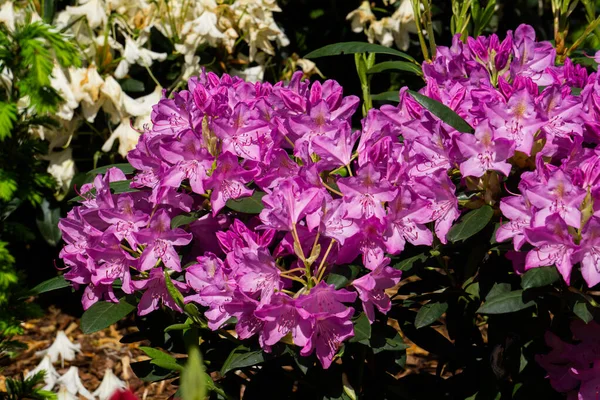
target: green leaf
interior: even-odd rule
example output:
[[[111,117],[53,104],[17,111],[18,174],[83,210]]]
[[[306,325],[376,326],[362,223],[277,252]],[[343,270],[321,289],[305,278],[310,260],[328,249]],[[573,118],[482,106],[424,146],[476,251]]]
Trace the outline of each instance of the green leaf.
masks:
[[[88,177],[92,177],[92,181],[97,175],[106,173],[108,169],[112,168],[116,168],[120,170],[127,175],[133,174],[135,172],[135,168],[128,163],[119,163],[115,164],[108,165],[91,170],[87,172]]]
[[[368,345],[368,341],[371,337],[371,324],[368,319],[366,314],[364,312],[359,315],[359,317],[354,320],[354,336],[348,341],[353,342],[360,342]]]
[[[182,330],[190,329],[192,326],[192,322],[189,318],[186,322],[187,323],[175,324],[171,325],[165,328],[164,331],[165,332],[175,331]]]
[[[509,283],[501,282],[496,282],[489,291],[486,296],[486,300],[488,300],[492,299],[492,298],[502,294],[509,293],[512,289],[511,290],[511,285]]]
[[[408,91],[416,101],[445,123],[454,128],[458,131],[464,133],[473,133],[474,129],[462,118],[454,111],[445,105],[436,100],[430,98],[419,93],[410,90]]]
[[[42,0],[41,14],[42,14],[43,21],[49,24],[52,23],[55,12],[55,1],[53,0]]]
[[[345,265],[341,266],[335,266],[332,270],[328,275],[326,281],[329,285],[334,285],[336,290],[346,287],[349,284],[357,277],[360,271],[360,267],[355,265]]]
[[[373,100],[380,101],[386,101],[399,102],[399,92],[397,91],[387,91],[389,92],[385,92],[377,94],[371,95],[371,99]]]
[[[222,367],[220,373],[224,376],[227,372],[255,365],[264,362],[265,360],[264,354],[262,350],[247,351],[250,350],[244,346],[237,346],[229,355]]]
[[[413,268],[413,267],[416,262],[420,262],[422,263],[426,261],[429,257],[427,254],[423,253],[418,255],[402,260],[393,266],[393,268],[403,271],[408,271]]]
[[[11,132],[17,119],[17,108],[16,104],[12,103],[0,102],[0,141],[2,141],[6,138],[11,136]]]
[[[521,286],[524,290],[534,288],[550,285],[557,281],[560,277],[560,276],[555,266],[551,266],[549,267],[540,267],[531,269],[524,273],[521,279]]]
[[[525,309],[534,305],[534,301],[531,301],[524,303],[522,298],[523,290],[515,290],[517,291],[506,292],[492,297],[486,300],[486,301],[477,311],[478,313],[487,314],[499,314],[515,312]]]
[[[58,225],[60,218],[60,207],[50,207],[50,204],[47,199],[44,199],[41,204],[36,219],[36,223],[42,236],[50,246],[56,247],[62,236]]]
[[[131,367],[136,376],[141,380],[145,382],[155,382],[164,380],[170,378],[174,377],[173,371],[159,366],[155,364],[152,364],[151,360],[147,360],[143,361],[137,362],[131,364]]]
[[[264,208],[264,204],[262,202],[262,198],[267,194],[260,191],[254,191],[253,195],[248,197],[244,197],[239,199],[231,199],[226,202],[226,206],[232,210],[248,214],[259,214],[262,210]]]
[[[71,286],[69,282],[67,282],[63,276],[57,276],[41,283],[36,286],[27,293],[28,296],[33,296],[52,291],[57,290]]]
[[[342,42],[324,46],[311,52],[304,56],[304,58],[316,58],[347,54],[366,53],[385,54],[394,55],[416,63],[415,59],[407,54],[394,49],[386,47],[381,45],[364,42]]]
[[[190,213],[186,213],[175,216],[171,221],[171,229],[174,229],[184,225],[187,225],[191,223],[196,221],[206,213],[198,212],[192,212]]]
[[[432,301],[422,306],[416,316],[415,321],[415,326],[417,329],[428,326],[437,320],[446,312],[448,308],[448,304],[445,302],[434,302]]]
[[[184,304],[184,300],[183,296],[179,290],[175,287],[167,270],[165,270],[164,273],[165,283],[167,290],[169,294],[175,302],[182,310],[185,305]]]
[[[471,211],[461,218],[460,222],[453,226],[447,234],[447,239],[453,242],[465,240],[471,237],[484,229],[491,219],[494,213],[492,208],[488,205],[485,205],[478,209]]]
[[[375,355],[384,351],[403,351],[410,347],[409,345],[405,344],[402,338],[394,328],[388,325],[378,324],[374,324],[372,327],[372,334],[369,343]]]
[[[188,359],[185,368],[181,374],[181,400],[205,400],[207,393],[207,379],[211,379],[204,370],[203,361],[197,346],[191,346],[188,352]]]
[[[157,349],[151,347],[141,346],[140,349],[148,356],[152,359],[151,362],[153,364],[166,369],[178,371],[183,371],[183,366],[178,363],[176,358],[172,356]]]
[[[115,303],[100,301],[96,303],[83,313],[81,320],[81,329],[84,334],[90,334],[102,330],[119,321],[136,309],[135,306],[127,302],[125,298],[122,298],[119,303]]]
[[[140,93],[145,91],[145,87],[143,82],[135,79],[129,78],[120,81],[121,89],[126,92],[136,93]]]
[[[420,66],[416,64],[408,62],[402,61],[387,61],[375,65],[367,71],[367,74],[371,74],[384,72],[389,71],[404,71],[413,73],[422,76],[422,71]]]
[[[577,302],[574,307],[573,310],[574,314],[580,318],[581,320],[587,324],[591,321],[593,320],[593,316],[590,312],[585,302]]]

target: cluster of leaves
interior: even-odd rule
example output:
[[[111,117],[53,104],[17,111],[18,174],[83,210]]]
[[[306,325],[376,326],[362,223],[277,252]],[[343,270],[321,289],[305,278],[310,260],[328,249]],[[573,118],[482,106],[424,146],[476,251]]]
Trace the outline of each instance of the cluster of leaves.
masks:
[[[18,379],[7,378],[6,383],[7,392],[3,393],[0,393],[0,400],[23,400],[27,399],[36,400],[53,400],[57,399],[57,395],[51,392],[38,388],[44,381],[44,371],[41,371],[26,379],[21,375]]]
[[[15,266],[15,259],[9,251],[9,243],[30,242],[36,238],[34,231],[15,216],[20,208],[39,208],[38,224],[43,236],[56,242],[59,238],[51,228],[58,220],[58,210],[51,208],[47,198],[51,197],[55,182],[45,170],[45,162],[39,157],[47,153],[45,144],[31,135],[31,130],[54,124],[50,116],[62,102],[60,95],[51,85],[50,78],[55,64],[65,67],[80,65],[78,50],[66,37],[45,23],[28,21],[23,25],[17,25],[14,31],[8,29],[6,25],[0,23],[0,70],[2,86],[0,90],[0,334],[9,337],[20,332],[19,320],[37,314],[39,309],[31,304],[17,300],[25,294],[19,283],[21,277]]]

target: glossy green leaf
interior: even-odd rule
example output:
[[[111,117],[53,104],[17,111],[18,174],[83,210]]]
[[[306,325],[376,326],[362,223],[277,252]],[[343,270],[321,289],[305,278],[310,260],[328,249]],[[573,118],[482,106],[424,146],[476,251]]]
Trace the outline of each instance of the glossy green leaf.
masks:
[[[368,319],[365,313],[361,313],[358,318],[354,321],[354,336],[348,341],[353,342],[359,342],[367,344],[371,336],[371,324]]]
[[[129,78],[128,78],[121,81],[120,82],[121,87],[123,91],[133,93],[140,93],[145,91],[145,87],[143,82],[135,79]]]
[[[574,314],[587,324],[588,323],[593,320],[593,316],[589,310],[587,304],[584,302],[579,302],[577,303],[576,303],[573,309]]]
[[[90,334],[102,330],[119,321],[135,310],[135,306],[129,303],[123,298],[117,303],[113,303],[104,301],[100,301],[96,303],[83,313],[81,320],[81,328],[84,334]]]
[[[100,174],[105,174],[108,169],[112,168],[116,168],[120,170],[127,175],[133,174],[135,172],[135,168],[128,163],[120,163],[114,164],[104,166],[88,171],[87,175],[93,179],[96,176]]]
[[[480,232],[490,221],[494,213],[492,207],[485,205],[478,209],[470,211],[470,212],[463,216],[459,222],[451,228],[447,235],[447,239],[453,242],[465,240]]]
[[[196,212],[192,212],[190,213],[186,213],[175,216],[171,221],[171,229],[173,229],[177,228],[181,226],[187,225],[198,220],[199,218],[205,214],[206,213]]]
[[[409,271],[413,267],[415,263],[420,262],[422,263],[426,261],[429,257],[427,254],[423,253],[418,255],[402,260],[393,266],[393,268],[403,271]]]
[[[152,358],[151,363],[160,367],[163,368],[176,371],[181,371],[184,369],[182,365],[178,364],[177,359],[174,357],[157,349],[151,347],[141,346],[140,349],[148,356]]]
[[[410,346],[405,343],[396,329],[388,325],[374,324],[372,327],[371,337],[369,341],[369,344],[374,353],[377,354],[386,351],[403,351],[410,347]]]
[[[531,269],[524,273],[521,278],[521,286],[524,290],[534,288],[550,285],[559,280],[560,276],[555,266],[550,266],[548,267],[540,267]]]
[[[183,371],[181,374],[181,400],[205,400],[207,393],[207,379],[210,379],[205,371],[201,355],[197,346],[191,346],[188,352],[188,358]]]
[[[231,199],[226,202],[226,206],[230,209],[236,211],[248,214],[259,214],[262,210],[264,208],[264,204],[262,202],[262,198],[267,194],[259,191],[254,191],[253,195],[248,197],[244,197],[239,199]]]
[[[151,360],[146,360],[144,361],[136,362],[131,364],[131,367],[136,376],[141,380],[145,382],[156,382],[175,377],[173,370],[163,368],[157,365],[152,363]]]
[[[380,73],[390,71],[401,71],[410,72],[418,75],[422,75],[422,71],[420,66],[416,64],[410,62],[400,61],[387,61],[375,65],[366,72],[369,74]]]
[[[353,281],[358,275],[360,271],[360,267],[355,265],[344,265],[342,266],[335,266],[332,270],[328,275],[326,281],[329,285],[334,285],[336,289],[340,289],[345,287]]]
[[[52,207],[46,198],[41,203],[37,214],[36,221],[40,233],[47,243],[52,246],[57,246],[61,239],[62,235],[58,225],[61,216],[59,207]]]
[[[385,54],[397,56],[407,60],[415,62],[414,58],[407,54],[391,48],[376,44],[373,44],[365,42],[342,42],[324,46],[305,55],[304,58],[308,58],[311,59],[329,56],[333,56],[347,54],[366,53]]]
[[[373,100],[380,101],[384,101],[399,102],[399,92],[397,91],[387,91],[389,92],[385,92],[377,94],[371,95],[371,99]]]
[[[183,309],[184,305],[184,300],[183,296],[179,290],[175,287],[167,270],[165,270],[164,273],[165,283],[167,290],[169,294],[178,306]]]
[[[477,313],[488,314],[499,314],[515,312],[525,309],[534,305],[534,301],[531,301],[524,303],[522,298],[523,290],[515,290],[517,291],[505,292],[485,300],[487,301],[478,309]]]
[[[29,296],[33,296],[52,291],[57,290],[71,286],[69,282],[67,282],[63,276],[57,276],[39,284],[29,291],[28,294]]]
[[[425,327],[430,325],[437,320],[446,312],[448,308],[448,304],[445,302],[430,302],[421,307],[421,308],[417,314],[415,320],[415,326],[417,329]]]
[[[445,123],[454,128],[458,131],[464,133],[473,133],[474,129],[462,118],[454,111],[445,105],[436,100],[430,98],[419,93],[409,90],[410,93],[416,101]]]
[[[263,351],[259,350],[250,351],[244,346],[239,346],[232,351],[224,363],[221,369],[221,375],[225,376],[224,375],[231,371],[255,365],[261,363],[265,361],[265,357]]]

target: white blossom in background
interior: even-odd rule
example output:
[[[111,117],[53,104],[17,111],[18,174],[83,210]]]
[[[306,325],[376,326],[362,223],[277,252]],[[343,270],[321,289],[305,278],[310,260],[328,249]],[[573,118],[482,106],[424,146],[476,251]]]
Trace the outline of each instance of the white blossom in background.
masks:
[[[98,388],[92,394],[100,399],[98,400],[109,400],[112,395],[119,389],[124,389],[127,387],[126,383],[121,380],[113,373],[112,369],[109,368],[105,370],[104,376]]]
[[[12,1],[6,1],[0,8],[0,23],[4,23],[10,32],[13,32],[15,28],[15,12]]]
[[[76,395],[71,394],[65,386],[61,386],[58,392],[57,393],[57,400],[79,400],[79,397],[75,396]]]
[[[36,356],[41,357],[48,357],[52,363],[58,362],[59,357],[64,366],[64,360],[71,361],[75,359],[75,354],[81,352],[81,345],[72,343],[65,333],[64,331],[59,331],[54,341],[51,346],[47,349],[39,352],[36,352]]]
[[[289,39],[275,21],[274,14],[281,11],[276,0],[73,0],[70,5],[56,14],[53,25],[71,36],[83,52],[84,66],[67,70],[55,66],[51,76],[51,84],[65,100],[54,116],[60,127],[36,127],[31,129],[31,134],[50,142],[48,154],[41,157],[49,162],[48,171],[57,182],[57,197],[64,196],[71,185],[76,169],[69,146],[81,126],[95,122],[98,116],[108,123],[108,138],[102,146],[103,151],[110,152],[118,141],[118,153],[123,157],[136,145],[140,134],[150,122],[151,108],[162,97],[162,89],[154,77],[155,87],[145,87],[147,95],[136,99],[125,94],[117,80],[129,78],[132,66],[137,65],[146,68],[166,60],[168,54],[152,50],[150,38],[152,29],[159,30],[174,46],[174,55],[181,55],[183,59],[179,80],[174,86],[181,84],[202,71],[201,61],[209,64],[210,60],[201,60],[197,53],[207,46],[221,49],[220,53],[227,53],[227,59],[218,61],[228,72],[252,82],[263,81],[267,63],[278,47],[289,45]],[[0,0],[0,21],[11,31],[16,23],[23,23],[26,10],[34,22],[42,19],[28,3]],[[11,76],[0,75],[0,79],[8,86],[13,85]],[[307,69],[300,61],[296,64],[301,67],[307,76],[318,71],[314,65],[310,66],[313,72],[306,74]],[[228,67],[227,60],[235,60],[236,69]],[[25,107],[30,99],[22,98],[19,105]],[[244,54],[239,48],[248,48],[248,53]],[[247,46],[237,46],[244,42]]]
[[[41,158],[50,162],[47,170],[49,174],[53,176],[56,181],[60,191],[67,192],[71,181],[75,175],[76,171],[75,163],[72,156],[72,148],[68,148],[62,151],[53,151]]]
[[[59,374],[55,369],[51,360],[49,356],[44,356],[41,362],[32,370],[25,375],[25,378],[28,379],[36,374],[41,371],[45,371],[44,380],[45,384],[43,388],[45,390],[51,390],[55,386],[56,382],[59,378]]]
[[[127,74],[131,65],[136,64],[146,67],[150,67],[155,60],[160,61],[164,61],[167,57],[167,53],[159,53],[151,51],[142,47],[143,43],[143,40],[137,40],[135,41],[128,36],[125,36],[125,47],[122,55],[122,59],[119,63],[114,73],[114,76],[119,79],[124,78]]]
[[[77,367],[71,366],[68,371],[57,380],[56,384],[63,388],[72,395],[75,396],[79,395],[89,400],[93,400],[94,396],[85,388],[79,376],[79,371]]]
[[[385,46],[390,47],[394,45],[402,50],[407,50],[410,44],[410,40],[409,33],[417,33],[415,18],[412,6],[411,0],[401,0],[399,6],[390,17],[384,17],[378,20],[371,10],[370,2],[364,0],[359,7],[348,14],[346,19],[351,21],[352,30],[357,33],[364,31],[366,34],[369,42],[373,43],[377,42]],[[389,5],[396,3],[396,0],[384,2]]]
[[[376,20],[376,16],[372,13],[369,1],[363,1],[359,7],[348,14],[346,18],[347,20],[351,21],[351,28],[353,32],[358,33],[362,32],[367,24],[372,22]]]

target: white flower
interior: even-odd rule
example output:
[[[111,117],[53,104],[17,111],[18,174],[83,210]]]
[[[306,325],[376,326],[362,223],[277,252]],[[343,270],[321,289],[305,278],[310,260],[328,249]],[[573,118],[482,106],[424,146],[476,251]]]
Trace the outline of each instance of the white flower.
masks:
[[[242,71],[234,69],[231,69],[230,72],[232,75],[237,76],[245,80],[245,81],[254,83],[256,82],[260,82],[264,79],[265,65],[257,65],[259,66],[251,67],[247,68]]]
[[[64,386],[68,392],[74,396],[80,395],[91,400],[95,398],[83,385],[79,377],[79,372],[77,367],[71,366],[67,372],[58,379],[56,383],[61,385],[61,390]]]
[[[78,400],[80,399],[76,396],[70,393],[67,388],[63,385],[62,384],[57,394],[57,400]]]
[[[59,378],[59,375],[53,366],[51,360],[49,356],[45,356],[39,364],[32,370],[25,375],[26,379],[31,377],[42,370],[45,371],[44,381],[45,385],[43,388],[45,390],[51,390],[55,386],[56,382]]]
[[[107,400],[113,395],[116,390],[120,389],[124,389],[128,386],[124,382],[114,375],[112,369],[106,369],[104,376],[100,385],[92,395],[99,397],[99,400]]]
[[[399,21],[400,27],[399,31],[394,32],[394,38],[396,46],[402,50],[406,51],[410,44],[409,33],[417,33],[417,29],[415,21],[414,11],[412,5],[411,0],[403,0],[397,10],[392,16],[391,18]]]
[[[124,78],[127,74],[131,65],[134,64],[138,64],[145,67],[150,67],[154,60],[163,61],[167,58],[167,53],[157,53],[141,47],[143,43],[135,41],[129,37],[125,35],[125,47],[122,56],[123,58],[118,65],[114,73],[114,76],[119,79]]]
[[[151,114],[153,105],[157,104],[162,97],[162,87],[157,86],[151,94],[134,99],[127,95],[123,93],[123,100],[122,104],[123,108],[127,114],[131,115],[136,117],[149,115]]]
[[[52,152],[47,155],[42,157],[44,159],[50,161],[47,171],[51,176],[53,176],[57,183],[57,189],[65,194],[69,190],[71,182],[76,172],[75,163],[72,157],[72,148],[68,148],[65,150],[57,152]],[[65,359],[72,360],[67,358]]]
[[[60,106],[56,114],[57,117],[66,120],[72,120],[74,111],[79,106],[79,102],[76,99],[71,89],[70,84],[61,68],[55,64],[50,78],[51,86],[58,91],[64,101]]]
[[[112,77],[108,76],[104,82],[100,90],[103,101],[102,103],[104,112],[110,116],[112,123],[116,123],[125,116],[123,108],[123,100],[125,95],[119,83]]]
[[[15,28],[15,14],[13,6],[14,2],[9,0],[4,3],[0,8],[0,23],[4,23],[10,32],[13,32]]]
[[[84,118],[89,122],[93,122],[98,111],[102,105],[101,96],[101,89],[104,84],[104,81],[97,71],[96,66],[93,64],[86,68],[71,68],[69,69],[71,80],[71,89],[76,100],[81,103]]]
[[[296,64],[301,68],[305,77],[309,77],[316,74],[317,75],[324,79],[325,78],[321,71],[318,68],[315,63],[310,60],[301,58],[297,60],[296,59]]]
[[[139,139],[140,133],[135,130],[131,127],[131,122],[129,117],[124,117],[121,122],[113,131],[111,135],[104,144],[101,149],[105,152],[109,152],[112,148],[114,143],[118,138],[119,144],[118,152],[121,156],[125,157],[129,151],[135,148]]]
[[[85,16],[90,28],[93,29],[103,26],[107,23],[108,17],[105,4],[103,0],[81,0],[79,6],[73,7],[68,5],[63,13],[69,16],[68,20],[74,20],[81,16]],[[61,20],[65,20],[65,17],[58,16]]]
[[[400,22],[396,20],[389,17],[385,17],[380,20],[372,22],[369,27],[367,31],[367,36],[370,43],[377,42],[384,46],[391,47],[394,43],[394,36],[395,32],[399,32],[400,28]]]
[[[48,349],[38,352],[36,352],[36,356],[41,357],[48,356],[53,363],[58,361],[60,355],[61,362],[64,364],[64,360],[71,361],[75,359],[75,352],[81,352],[81,345],[72,343],[67,336],[64,331],[59,331],[54,342],[52,344]]]
[[[362,32],[367,24],[375,20],[375,16],[372,12],[368,1],[363,1],[359,7],[350,13],[346,16],[346,20],[350,20],[351,22],[352,31],[356,33]]]

